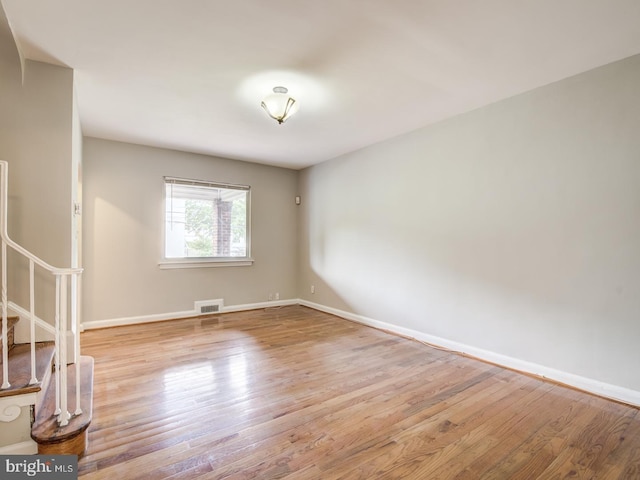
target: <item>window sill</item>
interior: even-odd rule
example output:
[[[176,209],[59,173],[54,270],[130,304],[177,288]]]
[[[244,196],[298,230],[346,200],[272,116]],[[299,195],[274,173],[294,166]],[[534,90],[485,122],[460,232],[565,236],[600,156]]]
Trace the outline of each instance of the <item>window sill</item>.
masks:
[[[177,259],[163,259],[158,264],[161,269],[173,269],[196,268],[227,267],[232,267],[251,266],[254,262],[253,258],[219,258],[215,259],[201,258],[181,258]]]

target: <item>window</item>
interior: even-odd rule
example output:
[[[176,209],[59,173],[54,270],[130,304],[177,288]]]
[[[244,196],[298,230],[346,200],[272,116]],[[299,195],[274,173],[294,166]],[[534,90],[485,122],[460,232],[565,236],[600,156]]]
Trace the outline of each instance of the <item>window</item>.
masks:
[[[234,263],[250,264],[250,186],[231,185],[202,181],[165,177],[165,230],[164,261],[160,264],[165,267],[176,266],[204,266],[215,263],[224,264]]]

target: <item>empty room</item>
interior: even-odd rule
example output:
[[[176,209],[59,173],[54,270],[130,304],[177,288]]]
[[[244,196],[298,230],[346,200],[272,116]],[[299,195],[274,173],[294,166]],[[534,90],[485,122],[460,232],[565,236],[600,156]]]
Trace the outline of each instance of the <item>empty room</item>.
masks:
[[[0,388],[0,455],[77,456],[76,475],[88,479],[561,479],[640,479],[640,3],[635,0],[417,1],[203,1],[0,0],[0,231],[2,238],[2,384]]]

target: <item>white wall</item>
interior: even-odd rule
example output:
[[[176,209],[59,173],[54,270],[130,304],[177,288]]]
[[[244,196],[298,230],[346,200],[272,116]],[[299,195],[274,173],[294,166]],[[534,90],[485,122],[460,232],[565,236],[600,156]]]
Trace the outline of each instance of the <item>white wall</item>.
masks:
[[[500,102],[302,171],[300,181],[303,204],[300,226],[300,296],[309,301],[462,345],[640,392],[640,131],[640,55]]]
[[[83,225],[83,258],[85,271],[83,277],[83,318],[85,323],[116,321],[129,318],[169,314],[193,310],[195,301],[223,298],[226,306],[266,302],[270,293],[280,293],[280,299],[295,299],[297,292],[296,278],[297,272],[297,216],[294,198],[297,193],[297,171],[168,150],[89,138],[84,138]],[[161,270],[157,264],[162,255],[164,176],[191,178],[251,186],[252,218],[252,257],[256,260],[252,266]]]

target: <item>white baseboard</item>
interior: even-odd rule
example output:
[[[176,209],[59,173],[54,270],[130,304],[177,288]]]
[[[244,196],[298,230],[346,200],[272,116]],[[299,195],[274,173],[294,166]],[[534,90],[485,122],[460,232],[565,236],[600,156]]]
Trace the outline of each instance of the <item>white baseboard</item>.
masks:
[[[605,383],[600,381],[554,369],[530,362],[431,335],[418,331],[383,322],[359,315],[304,300],[299,300],[299,304],[365,325],[384,330],[453,351],[524,373],[533,375],[607,398],[640,407],[640,392],[623,387]]]
[[[181,311],[166,313],[108,319],[85,322],[82,325],[82,330],[96,329],[120,326],[140,324],[185,318],[203,315],[194,309],[194,310]],[[263,302],[248,304],[223,306],[221,313],[228,313],[242,311],[293,305],[300,303],[299,299],[284,300]]]
[[[262,302],[257,303],[231,306],[225,306],[223,309],[223,313],[228,313],[242,311],[252,310],[266,308],[272,308],[299,304],[301,302],[297,299],[291,299],[287,300],[283,300]]]
[[[524,373],[533,375],[617,401],[640,407],[640,391],[632,390],[627,388],[606,383],[497,353],[443,338],[434,336],[415,330],[402,327],[338,309],[300,299],[285,300],[238,305],[224,306],[221,313],[228,313],[274,307],[278,307],[298,304],[338,316],[345,319],[407,337],[427,343]],[[198,316],[199,312],[194,310],[109,319],[86,322],[82,325],[83,329],[94,329],[154,322]]]
[[[146,315],[138,316],[124,317],[109,319],[83,322],[81,326],[82,330],[96,329],[130,325],[156,322],[196,316],[198,313],[194,310],[186,310],[188,311],[183,311],[167,313]]]

